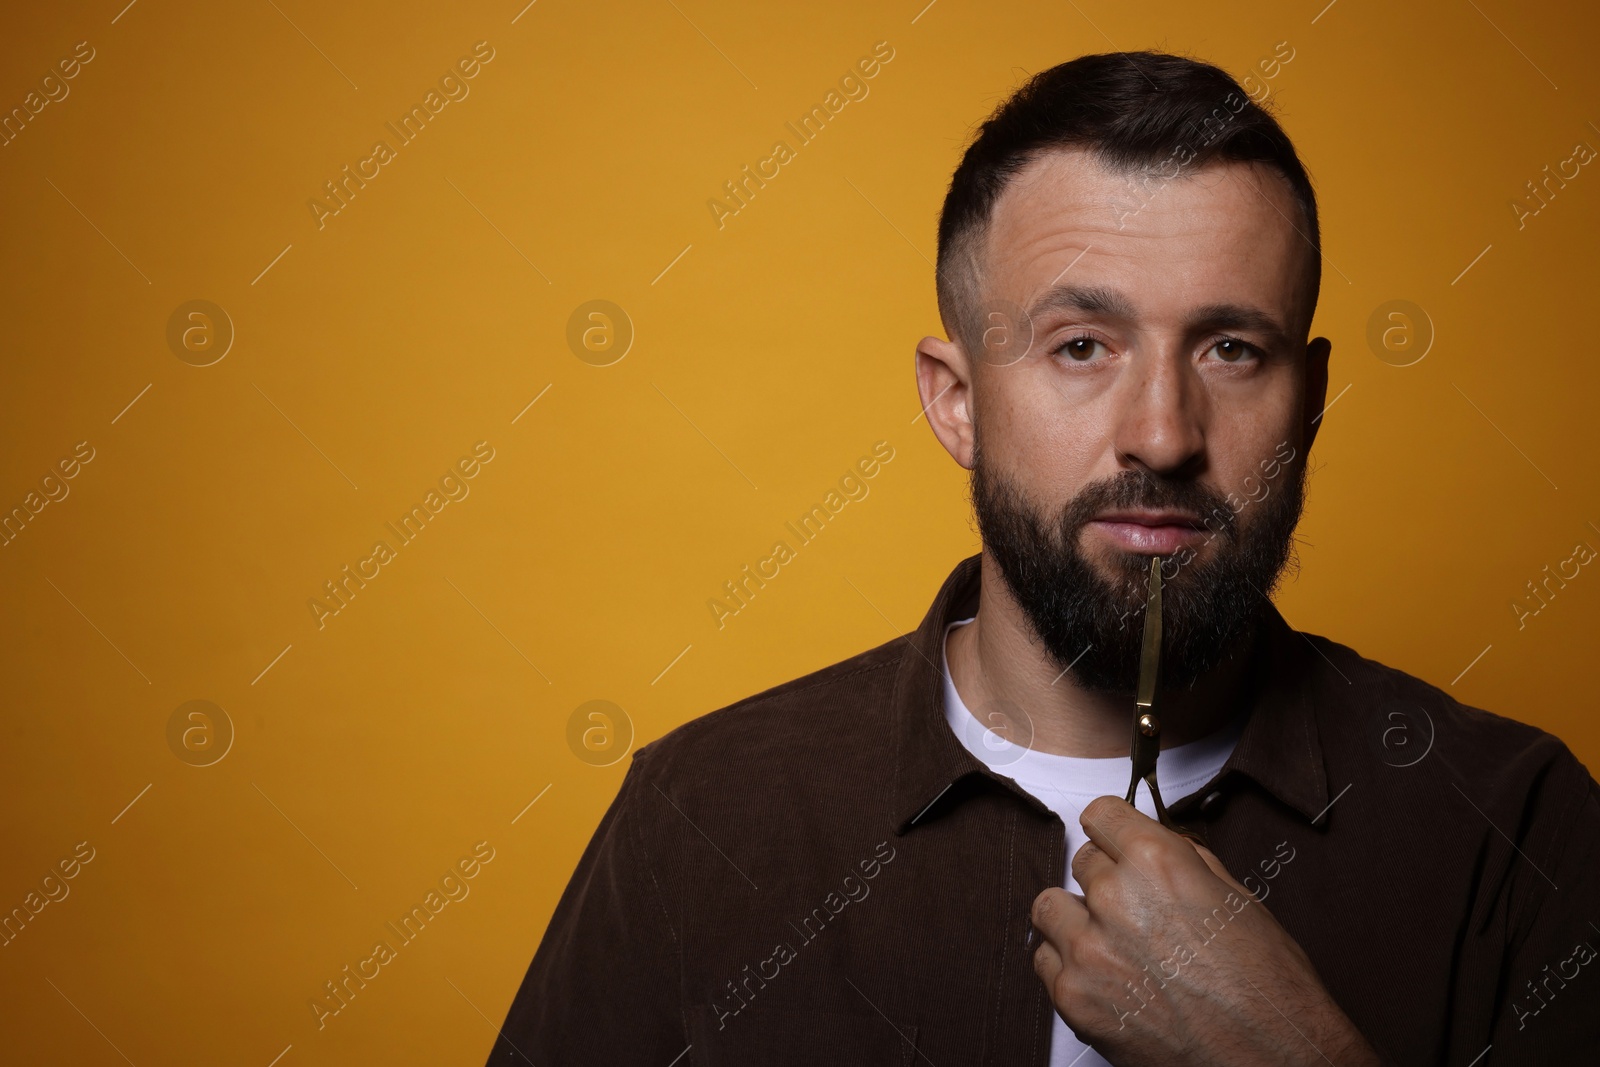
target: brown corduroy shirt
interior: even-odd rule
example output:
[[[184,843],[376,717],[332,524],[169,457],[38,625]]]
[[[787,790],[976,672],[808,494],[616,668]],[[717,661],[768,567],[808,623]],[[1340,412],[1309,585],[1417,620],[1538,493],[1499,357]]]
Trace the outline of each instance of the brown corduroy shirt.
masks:
[[[1045,1066],[1053,1008],[1032,969],[1029,908],[1037,893],[1063,879],[1064,829],[1057,815],[963,749],[941,712],[944,626],[975,613],[979,556],[957,565],[916,632],[692,721],[639,750],[560,900],[488,1061],[541,1067],[894,1064]],[[1212,782],[1170,806],[1305,949],[1333,997],[1389,1064],[1600,1064],[1600,789],[1561,741],[1533,727],[1459,704],[1441,691],[1324,638],[1295,631],[1270,607],[1258,633],[1243,699],[1251,713],[1235,750]],[[1151,945],[1152,964],[1175,947]]]

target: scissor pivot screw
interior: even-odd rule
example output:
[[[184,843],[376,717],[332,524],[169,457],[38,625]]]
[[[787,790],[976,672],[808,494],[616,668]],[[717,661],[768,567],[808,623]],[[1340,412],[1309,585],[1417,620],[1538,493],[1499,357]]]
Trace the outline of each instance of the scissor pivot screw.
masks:
[[[1148,737],[1152,737],[1157,735],[1159,731],[1159,723],[1156,717],[1147,713],[1140,715],[1138,722],[1138,728],[1141,734]]]

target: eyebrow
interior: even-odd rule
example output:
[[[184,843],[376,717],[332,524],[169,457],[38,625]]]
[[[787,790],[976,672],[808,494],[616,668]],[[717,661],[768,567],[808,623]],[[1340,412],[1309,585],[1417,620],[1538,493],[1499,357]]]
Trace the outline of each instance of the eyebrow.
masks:
[[[1122,292],[1103,286],[1062,285],[1051,288],[1028,311],[1029,318],[1037,318],[1053,311],[1069,311],[1131,321],[1139,317],[1132,303]],[[1288,346],[1288,333],[1271,314],[1259,308],[1235,303],[1213,303],[1193,309],[1186,318],[1185,325],[1192,332],[1202,332],[1227,329],[1255,331],[1266,335],[1274,344]]]

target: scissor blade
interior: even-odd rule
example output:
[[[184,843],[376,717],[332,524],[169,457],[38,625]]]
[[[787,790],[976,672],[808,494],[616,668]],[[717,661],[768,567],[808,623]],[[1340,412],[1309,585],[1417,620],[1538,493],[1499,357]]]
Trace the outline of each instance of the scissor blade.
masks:
[[[1141,708],[1152,708],[1156,689],[1162,639],[1162,587],[1160,565],[1162,560],[1158,556],[1151,559],[1148,583],[1148,596],[1144,620],[1143,636],[1136,703]]]

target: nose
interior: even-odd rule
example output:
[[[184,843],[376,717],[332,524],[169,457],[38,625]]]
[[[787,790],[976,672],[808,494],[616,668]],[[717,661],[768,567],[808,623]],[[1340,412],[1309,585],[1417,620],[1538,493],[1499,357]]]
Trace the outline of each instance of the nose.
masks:
[[[1171,477],[1194,477],[1205,464],[1205,425],[1208,397],[1195,371],[1183,354],[1176,351],[1154,351],[1136,356],[1120,386],[1111,434],[1119,464]]]

